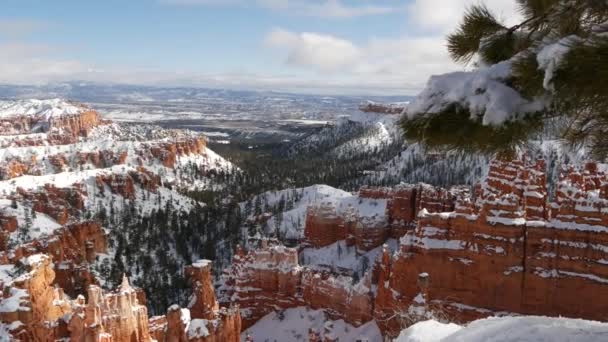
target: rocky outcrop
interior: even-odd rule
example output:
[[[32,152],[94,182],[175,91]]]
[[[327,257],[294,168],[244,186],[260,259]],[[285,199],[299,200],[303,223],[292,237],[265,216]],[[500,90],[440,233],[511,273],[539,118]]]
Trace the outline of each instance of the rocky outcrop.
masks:
[[[356,326],[358,326],[371,320],[373,309],[373,302],[371,276],[371,272],[369,272],[357,284],[351,276],[338,275],[327,272],[321,272],[308,269],[304,270],[301,280],[302,296],[305,304],[315,309],[324,309],[332,319],[342,319]]]
[[[58,229],[50,236],[35,240],[18,246],[10,251],[0,252],[0,264],[6,265],[18,263],[21,259],[42,253],[48,255],[56,262],[53,275],[54,284],[71,296],[75,296],[83,292],[89,285],[98,283],[90,271],[90,263],[94,261],[97,254],[106,252],[107,247],[106,236],[103,228],[97,223],[90,220],[65,226]]]
[[[345,240],[348,236],[348,229],[344,218],[338,215],[334,206],[330,203],[321,203],[321,204],[307,208],[304,235],[307,243],[316,248],[320,248],[335,243],[336,241]]]
[[[186,274],[193,284],[193,292],[190,303],[191,318],[209,319],[213,319],[216,313],[219,309],[219,305],[216,300],[215,291],[212,284],[211,261],[205,260],[201,260],[184,269]]]
[[[69,138],[70,142],[79,136],[86,136],[90,130],[101,123],[99,115],[96,111],[89,108],[83,105],[78,105],[82,110],[78,113],[68,113],[48,118],[44,116],[32,115],[24,113],[15,113],[9,118],[0,118],[0,135],[7,135],[26,134],[40,132],[47,132],[58,140],[63,141]]]
[[[31,151],[23,150],[21,155],[11,155],[4,157],[0,166],[0,180],[7,180],[26,175],[36,176],[59,173],[72,170],[79,170],[95,168],[109,168],[113,166],[129,164],[140,167],[144,165],[159,162],[164,166],[171,169],[175,168],[178,158],[193,155],[206,155],[206,139],[202,137],[184,137],[174,142],[158,141],[126,143],[115,150],[109,149],[102,149],[90,151],[68,151],[60,153],[46,154],[43,149]],[[84,143],[84,147],[74,143],[74,149],[84,148],[88,150],[97,148]],[[76,142],[69,141],[65,144],[71,144]],[[47,142],[47,144],[57,144],[54,142]]]
[[[5,284],[3,291],[3,298],[0,302],[0,320],[7,323],[20,322],[26,327],[18,333],[34,340],[53,340],[61,337],[62,330],[65,326],[58,322],[59,318],[71,311],[68,301],[62,290],[51,286],[55,276],[52,266],[51,258],[44,255],[35,255],[26,259],[27,272],[19,277],[9,284]],[[57,322],[52,325],[48,322]]]
[[[0,302],[0,321],[17,326],[24,325],[20,330],[14,332],[14,337],[27,341],[52,341],[66,339],[73,341],[152,341],[148,329],[148,319],[146,306],[140,304],[138,298],[140,294],[131,287],[126,276],[117,291],[105,295],[99,287],[92,285],[88,288],[88,303],[83,296],[79,296],[73,301],[63,294],[63,288],[53,286],[55,278],[51,258],[45,255],[37,254],[27,258],[29,271],[3,287],[3,298]]]
[[[190,299],[189,308],[184,309],[175,304],[169,308],[166,316],[152,318],[150,322],[154,337],[159,341],[186,342],[240,342],[241,322],[241,316],[238,306],[232,306],[228,308],[220,308],[216,298],[212,282],[211,261],[201,260],[184,269],[192,282],[193,292]]]
[[[333,204],[328,202],[311,206],[307,209],[304,233],[304,242],[312,247],[319,248],[327,246],[342,240],[346,240],[348,246],[356,246],[360,254],[381,246],[389,238],[398,239],[415,226],[416,216],[420,210],[425,209],[429,212],[445,212],[453,210],[457,199],[468,196],[468,189],[461,187],[455,187],[449,190],[441,188],[435,188],[426,184],[418,184],[416,185],[400,185],[394,188],[374,188],[364,187],[359,192],[359,199],[375,199],[386,200],[386,211],[383,218],[359,216],[355,209],[339,214]]]
[[[128,280],[125,276],[120,287],[115,292],[104,294],[98,286],[90,286],[88,290],[88,302],[84,304],[84,299],[80,298],[75,305],[74,313],[68,325],[71,340],[99,341],[103,340],[128,342],[133,341],[152,341],[149,333],[147,309],[144,305],[139,304],[137,292],[131,287]]]
[[[87,136],[91,129],[99,125],[101,122],[99,114],[94,110],[83,107],[83,111],[76,115],[64,115],[56,117],[52,117],[49,121],[50,128],[55,131],[59,130],[64,134],[67,132],[75,136]]]
[[[32,204],[32,209],[37,212],[43,213],[49,216],[62,225],[66,224],[71,217],[78,217],[84,208],[84,197],[86,193],[83,186],[77,183],[65,188],[59,188],[50,183],[46,183],[41,189],[30,191],[21,188],[17,188],[17,195],[14,199],[19,199]]]
[[[222,300],[225,304],[235,302],[241,309],[241,314],[244,328],[248,327],[265,315],[279,309],[299,306],[303,303],[299,294],[300,290],[301,269],[298,263],[298,255],[295,249],[279,246],[268,240],[263,239],[256,242],[257,246],[246,253],[239,247],[233,258],[233,263],[230,269],[226,270],[224,275],[225,281],[225,287],[220,290]]]
[[[123,282],[116,291],[106,293],[96,285],[89,286],[87,290],[87,299],[80,294],[73,301],[64,295],[62,288],[53,286],[56,282],[51,257],[41,254],[37,254],[27,258],[28,271],[23,275],[2,286],[0,301],[0,321],[14,326],[13,337],[26,341],[53,341],[57,340],[127,342],[168,341],[201,342],[240,342],[241,323],[240,312],[237,306],[226,308],[220,308],[216,300],[211,282],[211,266],[209,261],[200,261],[194,264],[186,271],[192,277],[194,292],[188,310],[175,305],[168,310],[167,316],[149,318],[142,291],[135,289],[130,285],[127,277],[123,276]]]
[[[154,157],[161,161],[164,167],[174,168],[178,156],[194,154],[205,154],[206,150],[207,142],[205,138],[199,137],[200,138],[184,139],[176,142],[159,144],[151,147],[150,151]]]
[[[253,246],[247,253],[241,250],[234,256],[233,266],[224,273],[225,285],[220,292],[224,302],[233,302],[240,306],[243,319],[243,327],[247,328],[264,316],[272,312],[300,306],[307,306],[317,309],[325,309],[333,319],[342,319],[357,326],[372,319],[373,299],[371,292],[371,273],[358,282],[348,275],[341,275],[302,266],[298,263],[298,253],[296,249],[282,246],[275,240],[260,239],[249,243]]]

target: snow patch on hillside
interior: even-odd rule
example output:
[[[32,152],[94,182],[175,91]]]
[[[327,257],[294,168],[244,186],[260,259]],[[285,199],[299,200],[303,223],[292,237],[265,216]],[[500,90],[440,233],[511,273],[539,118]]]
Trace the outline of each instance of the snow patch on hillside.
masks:
[[[340,241],[322,248],[304,248],[300,254],[303,265],[323,265],[352,270],[365,272],[368,267],[372,266],[373,262],[382,254],[383,246],[380,246],[360,256],[354,246],[347,246],[345,241]],[[399,244],[397,240],[393,239],[389,239],[384,243],[390,251],[396,251]]]
[[[577,319],[544,317],[538,316],[521,316],[519,317],[495,317],[473,321],[465,327],[461,328],[453,324],[446,324],[433,321],[420,322],[403,331],[394,342],[433,342],[437,341],[448,342],[514,342],[524,341],[547,342],[592,342],[608,340],[608,323]]]
[[[394,342],[439,342],[446,337],[462,329],[462,327],[456,324],[451,323],[447,324],[438,322],[434,320],[430,320],[417,323],[404,330]]]
[[[249,335],[256,341],[281,341],[302,342],[309,341],[309,328],[322,335],[327,331],[327,336],[331,336],[335,341],[355,341],[382,342],[383,340],[380,330],[374,321],[369,322],[359,327],[355,327],[341,320],[333,321],[329,319],[323,310],[314,310],[304,307],[300,307],[285,310],[281,313],[274,312],[264,317],[254,325],[248,329],[242,332],[241,337],[242,342]]]

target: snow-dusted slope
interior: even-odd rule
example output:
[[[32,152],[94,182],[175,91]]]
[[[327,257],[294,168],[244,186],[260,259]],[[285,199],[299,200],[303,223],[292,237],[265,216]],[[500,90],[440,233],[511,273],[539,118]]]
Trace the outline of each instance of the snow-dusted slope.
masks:
[[[320,310],[314,310],[303,307],[288,309],[281,313],[270,313],[240,335],[243,342],[249,336],[255,341],[273,341],[296,342],[300,341],[304,342],[309,341],[309,329],[320,335],[323,341],[324,336],[336,341],[355,341],[382,342],[383,338],[377,325],[372,321],[365,324],[359,327],[355,327],[341,320],[334,321],[328,318],[324,311]]]
[[[89,110],[89,108],[81,104],[71,102],[61,99],[49,99],[45,100],[27,99],[28,100],[6,101],[0,101],[0,119],[12,118],[18,116],[32,116],[41,119],[49,120],[50,118],[70,115],[75,115],[87,110]]]
[[[52,238],[65,227],[94,219],[106,229],[108,245],[106,253],[98,254],[96,259],[88,268],[95,274],[102,285],[112,286],[124,272],[130,275],[133,282],[149,290],[156,289],[157,293],[148,295],[151,311],[165,312],[164,301],[174,300],[183,293],[166,293],[176,288],[175,282],[184,282],[184,275],[177,271],[205,253],[221,247],[222,239],[230,235],[222,232],[224,225],[218,224],[212,228],[200,222],[206,215],[206,204],[185,195],[186,191],[204,191],[225,186],[216,175],[235,170],[235,166],[206,147],[206,138],[199,133],[182,130],[172,130],[145,124],[118,124],[95,120],[83,131],[79,130],[68,140],[57,139],[57,132],[48,132],[0,136],[0,225],[7,225],[2,237],[10,256],[11,251],[34,240],[45,241]],[[51,120],[62,115],[69,116],[89,107],[58,100],[2,102],[2,117],[20,117],[29,115]],[[211,244],[208,240],[220,236]],[[161,278],[157,274],[170,275]]]
[[[453,324],[445,324],[433,321],[428,321],[415,324],[402,332],[395,342],[518,342],[594,342],[608,341],[608,323],[604,323],[577,319],[555,318],[532,316],[522,316],[520,317],[506,317],[481,319],[470,323],[465,327],[459,327]]]
[[[372,113],[355,113],[349,116],[341,117],[334,126],[329,126],[295,143],[289,150],[289,154],[295,157],[299,155],[312,153],[316,155],[322,154],[335,158],[344,159],[355,158],[372,153],[378,154],[395,145],[399,146],[403,141],[398,123],[400,115],[388,115]]]

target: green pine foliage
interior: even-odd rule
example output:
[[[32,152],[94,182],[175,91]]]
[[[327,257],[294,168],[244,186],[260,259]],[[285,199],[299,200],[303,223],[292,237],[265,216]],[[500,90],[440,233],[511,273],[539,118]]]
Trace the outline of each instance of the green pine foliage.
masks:
[[[489,66],[505,61],[510,61],[512,74],[503,82],[528,100],[543,100],[544,110],[524,115],[518,115],[499,126],[483,125],[481,117],[471,114],[467,108],[458,103],[451,104],[439,113],[415,113],[404,118],[402,125],[407,139],[421,142],[432,148],[471,150],[492,153],[512,150],[527,141],[547,133],[547,124],[551,122],[552,134],[574,146],[586,146],[593,156],[601,160],[608,158],[608,140],[603,136],[608,130],[608,2],[592,0],[517,0],[523,18],[519,24],[507,28],[485,5],[476,5],[468,8],[458,29],[447,37],[447,45],[450,56],[455,61],[468,64],[474,60],[479,67]],[[538,55],[548,44],[562,44],[565,52],[546,80],[545,70],[539,65]]]

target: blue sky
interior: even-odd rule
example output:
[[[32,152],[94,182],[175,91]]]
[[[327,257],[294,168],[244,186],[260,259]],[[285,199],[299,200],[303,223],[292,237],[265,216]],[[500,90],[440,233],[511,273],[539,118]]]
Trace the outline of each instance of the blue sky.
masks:
[[[463,68],[450,62],[445,52],[444,37],[457,23],[469,0],[174,0],[107,0],[101,1],[49,0],[3,0],[0,15],[0,49],[6,52],[0,58],[0,83],[40,83],[72,80],[161,85],[187,85],[326,93],[413,94],[421,89],[429,75]],[[512,0],[489,0],[497,12],[510,18]]]

